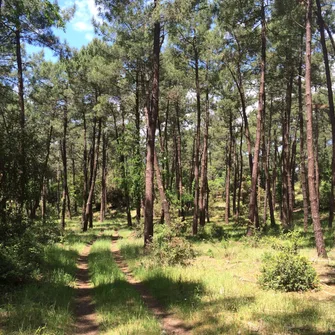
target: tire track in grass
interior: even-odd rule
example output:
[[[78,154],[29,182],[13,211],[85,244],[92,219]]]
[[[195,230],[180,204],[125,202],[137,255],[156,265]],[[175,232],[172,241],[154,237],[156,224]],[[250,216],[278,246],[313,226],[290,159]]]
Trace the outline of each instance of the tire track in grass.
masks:
[[[84,249],[80,254],[78,260],[77,267],[76,282],[76,286],[75,311],[76,320],[75,325],[75,334],[80,335],[97,335],[99,326],[97,320],[97,315],[95,311],[95,306],[92,298],[93,292],[93,288],[90,280],[88,268],[88,256],[90,252],[92,246],[96,239],[94,239],[86,245]]]
[[[111,251],[114,258],[115,262],[123,273],[124,273],[129,284],[136,289],[139,293],[142,299],[151,312],[158,318],[161,324],[163,334],[175,334],[182,335],[191,334],[191,328],[185,324],[183,320],[179,319],[177,316],[172,313],[168,313],[158,300],[153,297],[149,292],[146,286],[140,281],[134,278],[134,277],[126,262],[125,262],[117,245],[117,241],[119,237],[117,230],[112,237]]]

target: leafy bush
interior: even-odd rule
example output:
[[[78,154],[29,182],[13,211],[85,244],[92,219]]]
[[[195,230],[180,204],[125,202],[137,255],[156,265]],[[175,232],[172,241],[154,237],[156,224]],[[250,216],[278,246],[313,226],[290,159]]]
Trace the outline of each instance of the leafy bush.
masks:
[[[20,229],[16,234],[4,240],[0,243],[0,281],[20,282],[28,279],[32,277],[33,273],[37,270],[42,259],[42,255],[45,245],[55,242],[59,240],[60,232],[57,226],[54,222],[38,222],[33,224],[29,223],[25,223],[24,230]]]
[[[160,226],[158,231],[155,235],[155,237],[151,247],[152,253],[153,255],[160,264],[167,265],[188,265],[191,259],[195,258],[195,253],[191,243],[186,240],[184,236],[182,236],[183,227],[178,224],[178,222],[171,225],[171,227],[164,226]]]
[[[261,271],[262,273],[259,279],[259,284],[266,289],[271,289],[289,292],[290,291],[306,291],[311,289],[315,289],[318,285],[317,275],[315,270],[305,257],[300,256],[295,252],[287,252],[287,250],[271,254],[266,254],[263,261],[263,267]]]

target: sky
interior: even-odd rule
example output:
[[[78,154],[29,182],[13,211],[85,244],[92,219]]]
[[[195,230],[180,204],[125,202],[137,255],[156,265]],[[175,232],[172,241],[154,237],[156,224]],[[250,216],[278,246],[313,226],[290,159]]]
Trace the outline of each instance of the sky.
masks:
[[[65,8],[73,6],[75,3],[76,7],[76,11],[73,18],[66,24],[66,28],[65,32],[61,29],[54,29],[55,35],[59,37],[62,43],[66,40],[71,47],[79,48],[89,43],[93,39],[94,35],[94,28],[92,24],[92,18],[98,19],[98,10],[95,4],[95,0],[58,0],[59,8]],[[47,48],[43,48],[27,45],[26,48],[29,54],[33,53],[38,52],[43,49],[45,53],[45,58],[48,60],[55,60],[57,59],[53,56],[53,52]]]

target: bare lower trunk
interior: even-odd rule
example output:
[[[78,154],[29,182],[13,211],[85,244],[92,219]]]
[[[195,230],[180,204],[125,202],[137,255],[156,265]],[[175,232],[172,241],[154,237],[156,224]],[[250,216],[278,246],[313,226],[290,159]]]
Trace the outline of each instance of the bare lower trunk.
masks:
[[[228,152],[227,166],[226,173],[226,181],[225,198],[226,196],[225,203],[225,223],[229,225],[230,209],[230,189],[231,169],[231,159],[232,147],[233,133],[232,118],[232,114],[230,111],[229,120],[229,131]]]
[[[159,165],[156,150],[154,153],[154,166],[156,178],[157,183],[161,201],[162,208],[164,216],[165,223],[170,226],[171,222],[169,210],[169,204],[166,197],[164,186],[161,174]]]
[[[208,148],[209,126],[209,90],[207,86],[206,95],[206,102],[205,121],[204,134],[203,145],[203,149],[201,165],[201,181],[199,199],[199,222],[201,226],[205,226],[206,218],[206,199],[207,187],[208,153]],[[208,63],[206,71],[208,72]]]
[[[92,182],[91,182],[87,200],[86,204],[85,217],[85,221],[84,226],[86,226],[87,228],[88,220],[92,219],[93,215],[92,210],[92,203],[95,186],[96,179],[98,166],[99,153],[101,134],[101,124],[102,122],[101,117],[98,122],[98,126],[97,143],[95,151],[95,157],[93,157],[94,162],[93,160],[92,178]]]
[[[306,95],[306,120],[307,126],[306,130],[307,140],[308,169],[308,181],[311,211],[313,223],[315,240],[317,252],[319,257],[327,258],[320,219],[318,204],[317,193],[315,186],[316,175],[315,175],[313,137],[313,127],[312,104],[311,81],[311,51],[312,31],[311,27],[312,15],[312,0],[307,0],[306,23],[306,71],[305,75]]]
[[[334,218],[334,198],[335,176],[335,116],[334,103],[332,83],[331,73],[329,63],[328,52],[326,43],[324,29],[325,31],[325,24],[322,17],[322,11],[321,7],[320,0],[316,0],[318,17],[318,22],[320,34],[325,68],[327,84],[328,93],[329,111],[329,117],[332,129],[332,167],[331,190],[329,200],[329,210],[328,227],[331,229]],[[331,33],[329,35],[334,47],[334,42]]]
[[[107,197],[107,188],[106,184],[107,174],[107,137],[104,131],[102,138],[102,157],[101,178],[101,196],[100,217],[100,222],[104,222],[105,218],[106,209]]]
[[[87,231],[88,226],[87,223],[88,222],[85,218],[86,200],[87,202],[88,192],[88,177],[87,156],[87,136],[86,117],[85,112],[83,112],[83,130],[84,140],[83,161],[83,173],[84,177],[83,186],[83,196],[82,194],[83,199],[82,218],[82,229],[84,232]]]
[[[249,214],[248,219],[249,219],[247,235],[251,235],[252,233],[251,225],[255,225],[257,228],[256,212],[257,200],[257,192],[258,166],[260,145],[261,141],[262,123],[262,116],[266,114],[264,113],[265,107],[265,82],[266,60],[266,45],[265,10],[264,0],[262,2],[262,37],[261,35],[262,43],[261,72],[259,96],[258,106],[257,123],[256,135],[254,155],[252,170],[251,185],[251,190],[249,206]]]
[[[200,93],[199,70],[199,63],[198,52],[197,47],[194,48],[195,58],[195,71],[196,89],[197,111],[197,122],[195,140],[195,144],[194,167],[194,207],[193,218],[192,231],[193,235],[197,235],[198,231],[199,207],[198,208],[199,200],[199,166],[200,144],[200,138],[201,116],[201,110]]]
[[[144,225],[144,246],[146,246],[152,242],[153,236],[153,209],[154,199],[153,192],[154,170],[155,134],[158,114],[159,102],[159,72],[160,50],[160,22],[156,21],[154,25],[154,38],[153,61],[153,72],[152,95],[151,94],[152,102],[150,108],[147,102],[147,144],[146,163],[145,186],[145,202]],[[154,0],[155,8],[159,7],[159,0]]]

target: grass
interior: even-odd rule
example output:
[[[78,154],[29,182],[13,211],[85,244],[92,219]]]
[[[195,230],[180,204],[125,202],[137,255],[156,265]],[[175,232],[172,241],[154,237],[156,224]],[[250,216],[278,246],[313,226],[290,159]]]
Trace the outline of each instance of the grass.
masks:
[[[245,238],[245,227],[232,224],[226,225],[222,223],[222,218],[214,223],[223,226],[228,239],[221,241],[205,238],[189,238],[197,252],[197,256],[190,266],[162,266],[155,261],[150,254],[143,251],[143,238],[136,238],[134,231],[127,228],[125,217],[119,214],[103,224],[95,224],[95,229],[81,234],[77,221],[70,221],[62,243],[46,247],[43,262],[33,281],[20,286],[0,287],[0,335],[68,335],[73,334],[73,314],[71,305],[74,295],[74,279],[78,255],[87,242],[91,240],[104,228],[103,236],[93,244],[89,258],[89,267],[94,287],[93,292],[102,335],[113,334],[146,334],[150,335],[161,334],[158,322],[146,308],[136,290],[128,283],[113,260],[110,250],[112,229],[116,227],[123,238],[117,242],[135,277],[143,281],[151,292],[169,312],[175,312],[177,316],[185,321],[185,325],[193,328],[193,335],[220,334],[335,334],[335,274],[334,230],[324,229],[329,258],[327,262],[317,259],[315,250],[313,233],[311,228],[306,234],[302,233],[299,242],[301,253],[312,261],[314,266],[323,279],[327,279],[328,286],[321,286],[321,290],[303,293],[285,293],[263,290],[258,286],[257,281],[262,263],[262,255],[266,252],[271,252],[271,244],[279,241],[282,237],[276,233],[272,236]],[[301,230],[301,213],[295,213],[296,230]]]
[[[126,238],[119,241],[122,254],[126,258],[136,277],[146,283],[151,292],[170,312],[174,312],[189,324],[193,326],[193,334],[276,334],[335,334],[335,290],[333,295],[327,294],[322,290],[304,293],[285,293],[262,290],[257,283],[263,254],[272,250],[270,245],[272,240],[279,240],[279,237],[267,238],[257,238],[249,240],[240,237],[242,228],[233,225],[223,226],[230,237],[228,241],[192,240],[198,254],[191,266],[185,267],[178,266],[162,267],[154,263],[150,256],[144,253],[142,249],[142,240],[132,237],[131,232],[125,229],[118,232]],[[314,266],[320,270],[324,270],[335,264],[335,254],[330,241],[328,245],[330,258],[329,265],[317,260],[311,231],[299,241],[302,248],[301,253],[313,261]],[[333,290],[329,286],[327,290]]]
[[[126,280],[124,275],[119,269],[114,261],[110,250],[111,242],[111,238],[102,238],[95,242],[89,256],[89,267],[94,288],[94,298],[99,319],[101,334],[135,335],[140,334],[156,335],[161,334],[160,327],[157,321],[151,314],[144,305],[138,293]]]
[[[75,294],[74,289],[77,259],[80,252],[96,233],[95,231],[91,232],[79,234],[78,222],[74,221],[69,221],[68,226],[61,243],[45,246],[43,257],[40,268],[35,271],[34,279],[29,282],[15,286],[8,285],[0,287],[1,292],[0,297],[0,335],[30,335],[34,334],[53,335],[73,334],[72,324],[74,319],[71,305]]]

